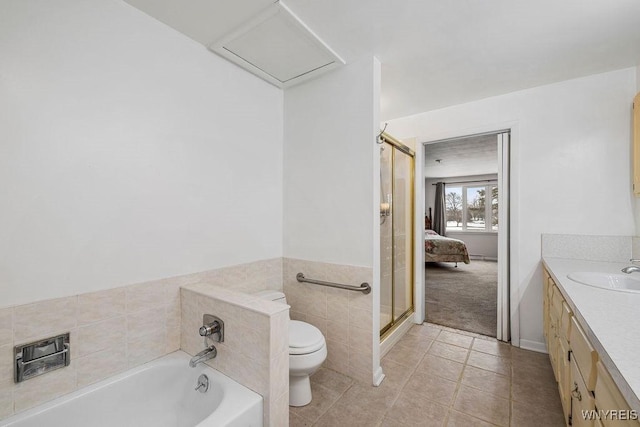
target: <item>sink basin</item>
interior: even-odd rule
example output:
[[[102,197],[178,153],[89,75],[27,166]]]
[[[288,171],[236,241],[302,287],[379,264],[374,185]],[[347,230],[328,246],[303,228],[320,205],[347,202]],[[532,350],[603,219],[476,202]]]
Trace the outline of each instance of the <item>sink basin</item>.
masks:
[[[626,292],[640,293],[640,277],[636,278],[627,274],[617,273],[587,272],[574,272],[567,275],[568,278],[576,282],[586,285],[612,290]]]

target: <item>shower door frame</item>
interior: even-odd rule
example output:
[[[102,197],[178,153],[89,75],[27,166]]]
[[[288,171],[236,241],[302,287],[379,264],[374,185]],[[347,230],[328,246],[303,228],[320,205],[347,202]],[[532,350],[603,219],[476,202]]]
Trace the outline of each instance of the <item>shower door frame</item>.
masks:
[[[415,312],[416,306],[416,298],[415,267],[416,263],[415,254],[415,200],[416,194],[415,183],[416,175],[415,171],[416,163],[416,155],[415,151],[385,132],[382,132],[379,137],[383,144],[386,143],[392,147],[391,160],[391,190],[392,198],[391,211],[392,215],[391,234],[391,261],[392,265],[391,284],[391,320],[380,329],[380,339],[383,339],[395,330],[396,326],[401,324]],[[395,249],[394,251],[395,236],[393,224],[395,215],[393,215],[395,202],[393,196],[395,187],[394,174],[396,149],[408,156],[411,164],[409,182],[411,190],[407,199],[410,203],[409,211],[410,213],[410,230],[407,236],[411,241],[409,246],[411,249],[411,265],[405,268],[410,276],[411,290],[410,288],[411,302],[410,307],[394,320],[395,302]]]

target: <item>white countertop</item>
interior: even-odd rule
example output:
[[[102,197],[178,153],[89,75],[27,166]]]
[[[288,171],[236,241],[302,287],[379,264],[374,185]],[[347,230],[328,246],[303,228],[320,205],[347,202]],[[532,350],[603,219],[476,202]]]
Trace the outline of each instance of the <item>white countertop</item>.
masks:
[[[640,293],[633,293],[602,289],[581,284],[567,278],[567,274],[579,271],[618,273],[630,263],[601,262],[547,257],[543,257],[543,263],[558,286],[600,358],[629,404],[631,408],[640,411],[640,339]]]

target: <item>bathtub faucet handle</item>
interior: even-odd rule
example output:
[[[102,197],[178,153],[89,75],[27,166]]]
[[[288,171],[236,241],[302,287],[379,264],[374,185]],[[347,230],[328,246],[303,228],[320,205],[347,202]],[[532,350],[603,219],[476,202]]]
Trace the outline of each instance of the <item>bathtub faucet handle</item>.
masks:
[[[215,341],[220,342],[224,342],[224,323],[221,319],[216,316],[205,314],[203,316],[203,325],[199,329],[199,334],[204,337],[212,337]]]

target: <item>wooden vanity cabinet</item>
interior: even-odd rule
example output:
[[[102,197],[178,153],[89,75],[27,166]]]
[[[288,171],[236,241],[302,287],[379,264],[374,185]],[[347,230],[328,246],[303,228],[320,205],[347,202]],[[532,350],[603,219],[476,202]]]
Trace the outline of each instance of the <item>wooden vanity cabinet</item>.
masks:
[[[558,388],[567,425],[585,427],[608,427],[629,426],[640,427],[640,423],[637,419],[613,419],[610,415],[598,420],[598,415],[608,410],[623,411],[617,413],[628,418],[635,418],[638,414],[632,411],[603,364],[588,338],[556,284],[545,268],[544,274],[543,295],[544,335],[552,367],[558,384]],[[590,413],[592,417],[584,417],[585,413]]]

